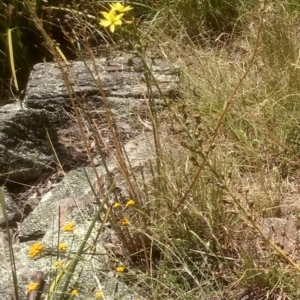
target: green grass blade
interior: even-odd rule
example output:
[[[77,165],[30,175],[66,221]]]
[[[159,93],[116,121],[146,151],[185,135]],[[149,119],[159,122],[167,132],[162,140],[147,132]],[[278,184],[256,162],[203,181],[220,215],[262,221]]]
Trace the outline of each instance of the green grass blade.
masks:
[[[18,82],[17,80],[15,67],[14,60],[14,55],[12,39],[12,29],[8,29],[7,36],[8,48],[9,56],[10,66],[13,78],[13,82],[15,87],[18,92],[19,90]]]

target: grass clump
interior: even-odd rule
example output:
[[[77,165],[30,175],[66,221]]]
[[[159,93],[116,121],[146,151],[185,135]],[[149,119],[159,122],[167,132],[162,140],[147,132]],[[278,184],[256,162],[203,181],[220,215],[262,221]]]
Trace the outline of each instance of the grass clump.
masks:
[[[249,1],[231,0],[221,1],[217,0],[211,1],[170,0],[168,1],[147,1],[150,7],[154,8],[155,15],[153,11],[149,14],[152,16],[151,22],[155,22],[166,34],[170,34],[174,38],[178,38],[179,36],[185,40],[192,40],[193,42],[208,46],[213,45],[218,45],[220,41],[227,42],[238,35],[243,29],[253,12],[259,5],[259,1]]]

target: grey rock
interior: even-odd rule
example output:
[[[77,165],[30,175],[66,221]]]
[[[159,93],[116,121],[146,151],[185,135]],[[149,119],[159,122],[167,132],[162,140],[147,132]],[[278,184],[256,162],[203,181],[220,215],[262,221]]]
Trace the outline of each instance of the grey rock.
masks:
[[[51,164],[54,162],[52,154],[52,150],[46,136],[46,130],[48,131],[51,141],[57,146],[57,142],[56,131],[52,122],[50,122],[49,113],[44,110],[21,109],[5,110],[4,106],[0,112],[0,181],[9,180],[20,182],[31,180],[36,178],[44,172],[52,169]]]
[[[45,235],[48,230],[53,226],[53,223],[57,215],[60,202],[66,202],[68,198],[76,199],[77,203],[81,206],[81,202],[88,202],[87,197],[91,197],[91,192],[89,184],[83,169],[70,171],[62,181],[58,185],[43,196],[41,202],[31,214],[22,222],[19,237],[22,240],[33,239],[37,237]],[[92,184],[95,184],[95,180],[92,168],[86,168],[85,170]],[[102,168],[100,171],[105,172]],[[104,174],[100,174],[100,176]]]
[[[3,198],[4,196],[5,210],[6,214],[8,223],[11,224],[12,222],[19,221],[21,220],[22,214],[21,210],[19,208],[13,200],[9,193],[8,194],[6,190],[3,186],[1,189],[0,187],[0,194],[2,191]],[[5,216],[0,204],[0,227],[5,227],[6,225],[6,221]]]
[[[19,236],[21,241],[26,241],[14,245],[14,250],[20,299],[26,299],[26,288],[36,270],[46,273],[46,283],[45,292],[55,276],[52,263],[56,258],[47,255],[35,260],[28,259],[28,249],[33,242],[41,238],[43,243],[50,249],[58,239],[58,233],[61,240],[72,246],[72,251],[77,251],[92,218],[94,211],[90,209],[94,204],[93,194],[85,174],[82,170],[74,170],[67,174],[66,178],[51,191],[44,195],[41,202],[34,211],[21,225]],[[97,251],[102,253],[101,258],[89,255],[83,255],[84,261],[79,263],[74,279],[78,274],[80,267],[84,267],[84,271],[80,274],[80,278],[83,283],[81,287],[79,299],[93,299],[92,292],[95,287],[99,287],[101,281],[101,288],[105,295],[105,299],[123,299],[134,300],[141,297],[116,278],[116,275],[112,268],[106,265],[108,259],[104,246],[100,241],[97,245]],[[136,138],[125,145],[125,150],[128,154],[128,159],[133,170],[140,167],[151,158],[154,148],[150,133]],[[7,243],[1,234],[2,244],[6,247],[0,254],[0,272],[1,282],[0,289],[1,299],[11,299],[11,282],[12,278],[9,263]],[[71,220],[76,222],[76,230],[73,235],[58,232],[58,225]],[[16,213],[20,213],[10,197],[6,195],[5,199],[7,206],[7,211],[10,219],[14,218]],[[24,118],[29,114],[33,114],[38,122],[38,116],[45,114],[44,110],[16,110],[12,113],[18,113],[23,117],[22,121],[26,123]],[[108,169],[117,179],[119,170],[114,161],[108,161]],[[96,178],[91,168],[86,168],[86,172],[92,184],[96,183]],[[119,175],[118,187],[128,193]],[[99,176],[105,176],[105,169],[101,166],[97,168]],[[26,129],[33,130],[29,125]],[[59,207],[61,214],[57,215]],[[94,278],[102,278],[98,281]],[[32,242],[25,242],[30,239]]]
[[[23,109],[22,103],[20,102],[14,102],[16,103],[9,104],[3,105],[5,106],[0,107],[0,112],[3,113],[8,113],[14,111],[19,111]]]
[[[91,105],[100,107],[102,104],[102,98],[95,79],[99,76],[104,90],[112,109],[118,109],[118,113],[122,113],[134,108],[138,108],[145,102],[145,98],[148,94],[143,65],[141,61],[136,58],[128,60],[122,57],[114,60],[108,60],[99,58],[95,60],[96,72],[91,61],[84,62],[80,61],[71,62],[64,67],[75,96],[80,98],[84,102],[88,101]],[[35,65],[29,79],[25,101],[27,107],[36,108],[45,108],[51,110],[58,105],[67,107],[71,106],[67,89],[60,70],[55,63],[41,63]],[[160,88],[161,92],[165,95],[173,95],[178,93],[179,72],[177,67],[169,64],[166,61],[159,59],[147,60],[147,65],[151,70]],[[153,86],[152,99],[159,100],[160,96],[157,88],[153,82]]]
[[[64,202],[69,198],[75,198],[79,207],[92,201],[93,194],[86,176],[87,173],[90,183],[94,186],[96,183],[97,179],[92,168],[89,167],[84,169],[71,170],[62,181],[54,188],[43,196],[41,202],[33,212],[22,222],[19,234],[20,239],[23,240],[34,239],[34,237],[43,236],[53,226],[60,202]],[[132,170],[138,169],[148,164],[148,163],[154,156],[154,143],[151,134],[142,134],[126,144],[124,148],[127,154],[128,160]],[[121,190],[124,190],[125,183],[120,175],[120,171],[116,164],[112,159],[107,164],[110,174],[115,177],[117,187]],[[100,177],[107,176],[105,168],[102,165],[96,168]]]
[[[64,256],[59,259],[65,262],[73,257],[84,239],[88,228],[95,213],[97,205],[86,176],[87,175],[94,188],[97,180],[92,168],[85,168],[86,174],[82,169],[70,171],[63,180],[51,191],[44,195],[41,202],[21,225],[19,236],[21,243],[14,245],[14,249],[19,287],[20,299],[25,299],[24,290],[31,280],[32,275],[37,271],[43,272],[46,276],[46,283],[44,291],[48,290],[55,275],[53,266],[57,253],[55,249],[58,241],[66,243],[73,254]],[[119,275],[113,269],[123,262],[111,264],[111,255],[107,252],[104,239],[101,234],[96,243],[96,250],[97,255],[83,254],[70,282],[72,286],[78,277],[80,295],[77,299],[93,299],[93,289],[104,291],[105,299],[125,299],[129,300],[144,299],[132,288],[127,287],[117,276],[127,276],[123,274]],[[148,164],[149,160],[153,159],[155,151],[153,140],[149,132],[140,136],[127,143],[124,148],[128,155],[127,164],[131,166],[132,172],[137,172],[143,166]],[[5,265],[5,260],[8,260],[8,251],[5,256],[0,257],[0,275],[2,282],[0,289],[1,299],[9,299],[11,274]],[[39,239],[46,247],[47,251],[54,252],[34,259],[28,258],[28,248]],[[107,162],[110,174],[115,178],[117,187],[129,196],[125,188],[126,184],[122,181],[122,177],[115,161],[111,160]],[[75,222],[75,229],[73,233],[62,232],[59,228],[69,221]],[[91,245],[96,237],[101,222],[97,222],[87,244]],[[102,165],[96,169],[104,182],[106,174],[104,169]],[[138,277],[130,268],[127,275],[135,277],[138,285]]]
[[[79,284],[77,288],[80,294],[76,299],[94,299],[95,291],[102,291],[106,299],[112,300],[119,299],[134,300],[138,299],[145,300],[117,278],[113,268],[106,263],[108,256],[107,252],[99,242],[94,249],[97,255],[89,254],[91,253],[82,254],[79,262],[74,272],[69,287]],[[43,272],[45,281],[43,291],[44,296],[48,292],[57,274],[53,264],[57,260],[57,256],[54,246],[57,241],[58,230],[53,230],[47,237],[40,241],[47,246],[48,254],[32,259],[28,258],[28,249],[34,243],[23,243],[14,245],[14,251],[16,262],[16,273],[18,281],[18,287],[19,299],[28,299],[26,293],[26,288],[31,281],[37,271]],[[61,240],[69,246],[66,254],[60,254],[59,259],[65,265],[74,258],[75,252],[80,245],[86,231],[86,227],[89,223],[76,224],[76,228],[73,234],[60,233]],[[11,292],[12,278],[9,262],[8,250],[5,255],[1,253],[0,258],[0,273],[1,281],[0,290],[1,300],[12,300]],[[95,231],[87,242],[92,244],[92,239],[95,238],[96,233]],[[63,277],[59,285],[61,288],[66,279]],[[53,253],[50,255],[50,249],[54,249]]]
[[[10,180],[20,182],[24,182],[36,179],[45,172],[52,170],[55,161],[51,147],[46,135],[46,129],[62,163],[66,160],[69,155],[57,141],[56,130],[58,124],[67,118],[61,108],[70,106],[69,96],[60,70],[55,63],[42,63],[36,65],[30,76],[24,106],[20,103],[4,106],[0,111],[0,181]],[[118,118],[137,111],[144,113],[146,105],[148,93],[145,81],[145,69],[141,61],[135,58],[129,60],[119,58],[114,60],[96,59],[97,72],[93,72],[93,65],[91,61],[85,62],[79,61],[71,62],[65,68],[69,76],[69,80],[73,88],[73,94],[92,105],[95,109],[103,107],[102,98],[94,78],[100,76],[102,85],[113,112]],[[172,66],[163,60],[158,59],[146,61],[156,80],[162,93],[169,96],[177,93],[179,79],[177,66]],[[157,86],[153,83],[152,99],[158,102],[162,102]]]

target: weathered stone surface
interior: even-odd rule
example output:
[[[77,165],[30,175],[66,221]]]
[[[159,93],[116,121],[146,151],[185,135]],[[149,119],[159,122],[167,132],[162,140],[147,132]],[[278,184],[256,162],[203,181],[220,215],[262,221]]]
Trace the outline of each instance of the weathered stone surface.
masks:
[[[119,299],[129,300],[144,299],[128,287],[117,278],[113,268],[107,265],[108,255],[106,251],[99,242],[95,248],[96,256],[89,253],[81,255],[81,259],[74,271],[70,286],[75,286],[77,280],[79,295],[76,299],[95,299],[94,295],[96,291],[102,291],[104,294],[104,299],[112,300]],[[47,246],[47,250],[53,249],[53,254],[46,254],[31,260],[28,256],[28,249],[34,243],[23,243],[14,245],[14,250],[18,282],[18,287],[19,299],[28,299],[26,293],[26,288],[32,280],[32,278],[37,271],[42,271],[45,275],[45,284],[43,290],[43,294],[49,291],[54,279],[57,274],[53,265],[57,258],[55,248],[57,241],[58,229],[49,233],[48,239],[43,239],[43,243]],[[69,246],[68,247],[66,254],[61,254],[59,258],[66,265],[75,255],[74,251],[79,247],[89,224],[86,222],[81,224],[77,224],[73,234],[69,233],[60,233],[60,239]],[[8,250],[5,255],[0,252],[0,275],[1,279],[0,290],[1,300],[12,300],[11,290],[12,278],[9,261]],[[91,238],[87,241],[89,246],[93,242],[92,239],[96,237],[96,231],[92,233]]]
[[[79,206],[79,207],[84,206],[90,203],[92,194],[90,186],[85,174],[86,172],[92,185],[96,185],[96,177],[92,168],[90,167],[84,169],[71,170],[64,179],[54,188],[43,196],[41,202],[33,212],[22,222],[19,234],[20,239],[23,240],[31,239],[36,236],[43,236],[52,226],[58,211],[59,202],[70,197],[75,198]],[[125,150],[127,154],[130,166],[134,169],[139,168],[147,164],[149,160],[153,159],[154,155],[154,143],[151,134],[144,134],[125,144]],[[120,172],[115,162],[112,160],[107,163],[109,171],[117,179],[117,187],[121,190],[124,188],[122,182],[122,176],[119,176]],[[106,176],[106,172],[104,166],[99,166],[97,169],[99,176]]]
[[[52,169],[54,162],[53,151],[46,136],[46,128],[58,154],[65,151],[57,145],[56,126],[60,119],[66,118],[62,115],[61,106],[70,106],[69,96],[59,68],[53,63],[42,63],[35,66],[28,83],[27,94],[23,107],[18,103],[14,105],[7,105],[0,110],[0,180],[10,180],[20,182],[30,181],[37,178],[43,173]],[[127,60],[122,57],[114,60],[96,59],[97,72],[101,79],[102,84],[113,112],[117,117],[133,111],[144,112],[148,94],[142,62],[138,59]],[[102,100],[99,90],[94,79],[97,75],[93,70],[92,62],[75,61],[70,63],[66,69],[75,94],[83,100],[87,101],[95,107],[102,107]],[[159,85],[161,92],[165,95],[175,94],[178,88],[178,69],[164,61],[159,59],[146,61]],[[158,90],[153,84],[152,98],[158,101],[160,97]],[[62,156],[68,156],[65,152]],[[59,155],[63,162],[64,158]],[[52,115],[49,110],[53,111]]]
[[[98,68],[96,73],[91,61],[84,62],[80,61],[71,62],[65,67],[68,77],[73,89],[73,93],[82,99],[83,102],[88,101],[99,107],[102,103],[102,98],[94,78],[99,76],[108,100],[112,109],[118,109],[118,113],[122,113],[134,108],[138,109],[144,101],[148,94],[142,62],[136,58],[128,60],[124,58],[120,58],[113,60],[99,59],[95,59],[95,64]],[[60,70],[55,63],[41,63],[36,65],[31,73],[27,89],[27,94],[25,102],[28,107],[52,109],[57,105],[70,106],[69,95]],[[165,95],[172,95],[177,94],[179,78],[177,68],[160,59],[148,60],[147,63],[151,70],[160,88],[161,92]],[[158,90],[153,83],[153,89],[152,98],[158,100],[160,97]]]
[[[52,169],[51,165],[54,161],[53,156],[53,152],[47,139],[46,130],[48,132],[52,142],[56,146],[58,146],[57,142],[56,131],[53,122],[50,122],[49,113],[44,110],[23,109],[19,106],[14,106],[7,109],[5,105],[0,111],[0,181],[9,180],[20,182],[31,180],[36,178],[44,172]]]
[[[20,221],[22,216],[22,213],[18,207],[15,203],[10,195],[11,194],[8,194],[5,188],[0,188],[0,194],[2,191],[2,194],[4,198],[6,215],[7,215],[7,220],[9,224],[16,221]],[[4,227],[6,226],[6,222],[4,213],[0,204],[0,227]]]
[[[22,222],[19,235],[21,243],[14,246],[17,274],[19,281],[21,299],[25,299],[25,288],[31,280],[32,275],[37,271],[43,271],[46,275],[46,283],[44,291],[48,289],[55,274],[53,263],[56,259],[56,247],[59,235],[60,242],[66,243],[72,253],[76,253],[82,242],[97,208],[96,202],[85,174],[82,169],[70,171],[63,180],[54,188],[43,196],[42,201],[32,213]],[[74,274],[71,284],[74,283],[82,267],[83,269],[80,278],[80,295],[77,299],[93,299],[94,288],[103,290],[106,299],[125,299],[129,300],[144,299],[116,278],[114,269],[117,265],[112,264],[110,257],[106,251],[105,240],[100,234],[95,250],[99,255],[84,254]],[[140,136],[127,143],[124,147],[128,157],[128,165],[130,164],[132,172],[138,172],[141,167],[148,165],[148,161],[154,158],[155,149],[152,134],[148,133]],[[0,277],[2,282],[0,289],[1,299],[10,299],[10,287],[11,274],[5,266],[4,259],[8,260],[8,250],[0,256]],[[54,249],[54,255],[46,255],[33,260],[28,258],[28,248],[38,239],[45,244],[47,249]],[[108,163],[109,172],[115,177],[116,187],[124,193],[123,197],[128,199],[129,195],[123,178],[115,161],[111,160]],[[62,232],[59,228],[69,221],[76,222],[74,233]],[[91,184],[95,185],[96,178],[91,168],[85,168]],[[97,230],[100,226],[100,222],[97,222],[93,232],[87,243],[91,245],[97,234]],[[104,167],[100,166],[97,170],[103,181],[107,183]],[[61,258],[65,263],[67,256]],[[139,177],[135,174],[137,181]],[[71,254],[68,259],[73,258]]]

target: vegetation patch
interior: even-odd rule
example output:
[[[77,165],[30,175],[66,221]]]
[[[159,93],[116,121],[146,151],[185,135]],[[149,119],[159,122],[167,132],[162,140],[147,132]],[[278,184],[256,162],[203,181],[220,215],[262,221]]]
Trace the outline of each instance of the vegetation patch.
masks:
[[[97,285],[93,288],[83,273],[85,262],[95,259],[97,241],[109,227],[108,262],[104,269],[105,274],[112,274],[143,299],[299,299],[298,285],[300,268],[298,264],[299,194],[299,67],[299,3],[291,0],[269,1],[196,1],[188,0],[108,2],[104,1],[86,4],[71,2],[62,4],[25,0],[21,7],[19,2],[2,5],[7,10],[0,14],[0,30],[12,40],[0,39],[0,58],[8,68],[3,69],[2,83],[9,98],[19,101],[17,83],[20,69],[28,69],[29,60],[23,63],[24,55],[35,56],[28,47],[28,53],[18,51],[27,47],[21,37],[30,29],[34,34],[38,48],[43,47],[46,57],[56,64],[67,92],[71,112],[78,125],[78,131],[97,182],[96,187],[86,174],[86,180],[96,204],[90,218],[64,220],[63,224],[58,223],[51,247],[36,240],[27,250],[29,258],[38,260],[47,255],[56,258],[48,284],[38,268],[35,280],[29,283],[26,292],[29,296],[43,294],[48,299],[110,299],[106,290]],[[96,63],[99,53],[113,59],[124,54],[128,59],[129,66],[133,68],[135,59],[139,59],[143,77],[135,79],[137,84],[145,87],[143,112],[125,115],[138,125],[139,131],[146,138],[144,164],[134,161],[133,150],[120,138],[116,116]],[[106,144],[98,130],[90,105],[75,93],[80,87],[70,66],[70,54],[87,64],[102,102],[110,145]],[[160,90],[159,79],[154,76],[155,64],[148,63],[158,58],[166,60],[180,70],[180,89],[175,95],[165,94]],[[19,296],[13,240],[6,221],[9,255],[7,260],[13,275],[14,299],[23,299]],[[106,154],[101,159],[103,174],[96,168],[91,151],[90,137],[97,152]],[[107,156],[118,167],[118,177],[108,167]],[[53,36],[54,27],[65,44],[59,43]],[[57,161],[57,171],[65,175],[64,165]],[[94,274],[95,281],[100,283],[101,277],[99,272]],[[72,238],[77,241],[76,248],[72,248]],[[5,208],[4,200],[0,198],[3,212]],[[82,237],[78,238],[79,223]],[[15,14],[16,10],[24,15]]]

